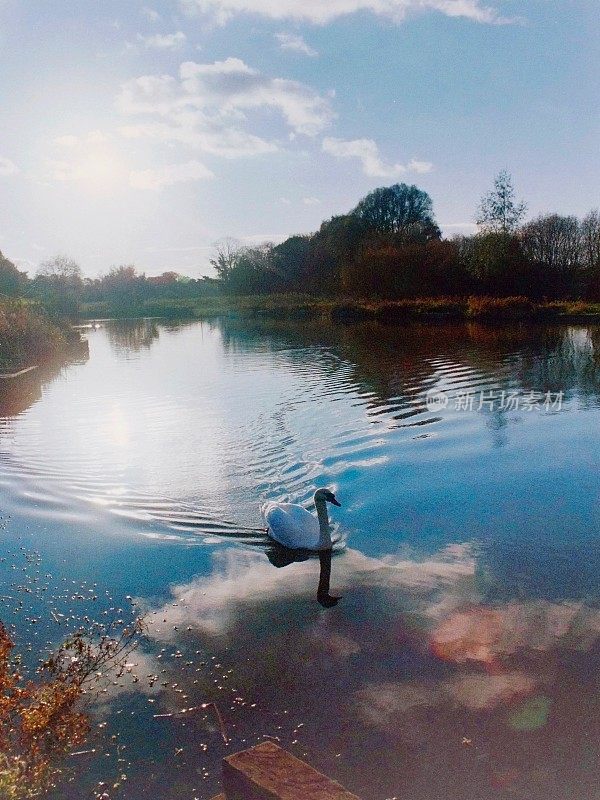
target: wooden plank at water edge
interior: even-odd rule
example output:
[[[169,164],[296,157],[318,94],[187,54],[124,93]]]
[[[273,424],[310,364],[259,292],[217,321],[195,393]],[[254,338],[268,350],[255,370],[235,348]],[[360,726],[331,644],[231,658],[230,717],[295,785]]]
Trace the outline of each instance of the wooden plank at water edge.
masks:
[[[347,791],[340,785],[271,742],[264,742],[254,747],[225,758],[223,762],[223,788],[227,800],[360,800],[356,796]]]
[[[0,373],[0,379],[4,379],[9,380],[17,378],[30,373],[38,369],[38,365],[34,365],[23,369],[19,371],[11,373]]]

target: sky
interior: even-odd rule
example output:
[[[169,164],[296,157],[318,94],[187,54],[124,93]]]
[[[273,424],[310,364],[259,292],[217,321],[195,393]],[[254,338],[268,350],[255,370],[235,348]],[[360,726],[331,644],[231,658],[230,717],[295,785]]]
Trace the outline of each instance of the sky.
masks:
[[[372,188],[399,182],[414,183],[431,194],[437,219],[446,236],[472,230],[478,202],[500,169],[511,171],[519,197],[527,201],[529,217],[550,211],[580,215],[600,205],[600,0],[119,0],[0,0],[0,251],[32,274],[40,263],[61,252],[75,258],[90,277],[131,262],[150,276],[171,269],[194,277],[211,273],[209,261],[215,241],[227,235],[249,245],[318,229],[322,220],[350,210]]]

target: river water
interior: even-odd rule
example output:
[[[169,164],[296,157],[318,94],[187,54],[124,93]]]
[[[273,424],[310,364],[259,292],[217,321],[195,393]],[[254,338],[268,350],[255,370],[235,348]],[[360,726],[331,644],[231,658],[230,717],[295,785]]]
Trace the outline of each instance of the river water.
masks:
[[[221,757],[269,737],[338,780],[364,799],[592,798],[600,777],[600,327],[490,327],[462,324],[392,326],[216,321],[180,324],[143,320],[104,323],[86,331],[90,358],[0,391],[0,617],[12,627],[18,647],[32,663],[86,620],[144,612],[148,633],[122,678],[114,678],[90,709],[93,729],[88,753],[70,759],[71,781],[55,797],[92,797],[94,789],[111,797],[207,800],[218,792]],[[307,504],[318,486],[332,487],[343,507],[330,510],[341,539],[331,561],[331,595],[342,599],[330,608],[316,602],[321,560],[273,550],[261,530],[259,507],[266,498]]]

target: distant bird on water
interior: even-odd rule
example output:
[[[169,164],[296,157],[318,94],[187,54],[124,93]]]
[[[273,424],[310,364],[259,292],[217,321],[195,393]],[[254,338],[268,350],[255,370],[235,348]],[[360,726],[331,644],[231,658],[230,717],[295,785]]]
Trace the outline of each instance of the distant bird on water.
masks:
[[[316,507],[317,517],[302,506],[297,504],[270,502],[265,503],[261,508],[261,512],[268,527],[268,535],[277,542],[285,547],[292,549],[321,550],[332,548],[331,531],[328,514],[327,503],[340,507],[341,505],[330,490],[326,488],[319,488],[314,495],[314,502]]]

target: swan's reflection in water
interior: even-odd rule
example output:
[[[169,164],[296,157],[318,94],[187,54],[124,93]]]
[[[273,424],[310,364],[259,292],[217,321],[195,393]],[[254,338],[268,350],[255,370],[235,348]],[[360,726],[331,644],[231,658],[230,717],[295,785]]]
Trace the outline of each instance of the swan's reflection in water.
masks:
[[[316,597],[319,604],[326,608],[330,608],[336,605],[341,598],[330,594],[331,569],[333,552],[333,546],[319,551],[298,550],[290,549],[277,544],[267,549],[267,556],[271,564],[279,569],[295,563],[308,561],[318,556],[320,566],[317,593]]]
[[[330,585],[332,556],[333,550],[329,548],[319,552],[320,570],[320,574],[317,595],[317,600],[323,607],[328,608],[335,606],[341,598],[330,594]]]

